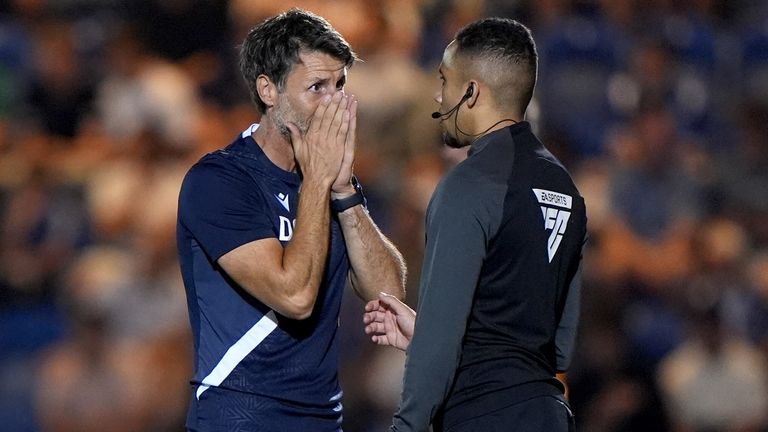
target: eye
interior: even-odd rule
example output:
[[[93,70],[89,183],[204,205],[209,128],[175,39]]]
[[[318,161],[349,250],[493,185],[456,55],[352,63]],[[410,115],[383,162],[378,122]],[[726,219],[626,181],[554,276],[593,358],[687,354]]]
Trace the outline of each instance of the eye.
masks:
[[[321,91],[322,87],[320,83],[313,83],[308,89],[313,92],[317,92]]]

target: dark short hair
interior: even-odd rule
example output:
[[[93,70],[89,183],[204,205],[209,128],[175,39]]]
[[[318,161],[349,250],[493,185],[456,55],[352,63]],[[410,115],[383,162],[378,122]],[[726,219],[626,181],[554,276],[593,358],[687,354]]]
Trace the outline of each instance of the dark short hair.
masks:
[[[260,113],[266,113],[266,106],[257,94],[256,79],[262,74],[268,77],[282,90],[286,79],[293,66],[301,61],[299,56],[302,51],[318,51],[329,55],[340,60],[349,68],[357,58],[348,43],[325,19],[310,12],[295,7],[285,12],[267,19],[250,30],[241,47],[239,64],[241,73],[247,84],[253,101]]]
[[[520,104],[519,108],[524,112],[532,97],[536,81],[538,56],[534,40],[530,31],[526,26],[515,20],[506,18],[492,17],[476,21],[460,29],[455,38],[457,46],[457,54],[472,61],[493,61],[505,66],[504,70],[511,72],[510,76],[502,76],[501,80],[507,83],[504,88],[494,89],[500,93],[497,97],[503,98],[511,98]]]

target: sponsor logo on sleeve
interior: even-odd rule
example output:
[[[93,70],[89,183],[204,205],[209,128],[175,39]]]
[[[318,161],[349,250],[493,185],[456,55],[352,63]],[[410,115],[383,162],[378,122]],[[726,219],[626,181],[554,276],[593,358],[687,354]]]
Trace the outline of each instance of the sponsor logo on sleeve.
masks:
[[[544,229],[550,233],[547,242],[547,247],[549,262],[551,262],[555,255],[564,236],[571,213],[571,209],[573,200],[571,196],[552,191],[534,188],[532,190],[536,198],[540,205],[544,221]]]

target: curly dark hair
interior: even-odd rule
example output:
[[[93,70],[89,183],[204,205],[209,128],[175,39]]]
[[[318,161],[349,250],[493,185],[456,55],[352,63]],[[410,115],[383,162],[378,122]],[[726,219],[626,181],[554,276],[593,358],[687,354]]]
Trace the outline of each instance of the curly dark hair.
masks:
[[[285,12],[267,19],[250,30],[241,47],[239,64],[242,75],[248,86],[252,100],[260,113],[264,114],[267,107],[258,95],[256,88],[256,78],[262,74],[269,77],[282,91],[286,78],[294,65],[300,62],[299,54],[303,51],[318,51],[329,55],[340,60],[349,68],[358,58],[347,42],[325,19],[310,12],[295,7]]]

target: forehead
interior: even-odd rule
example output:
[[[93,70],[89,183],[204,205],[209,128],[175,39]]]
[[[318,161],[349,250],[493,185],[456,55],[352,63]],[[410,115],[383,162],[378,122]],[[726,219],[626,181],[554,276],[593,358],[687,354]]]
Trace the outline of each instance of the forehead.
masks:
[[[294,65],[289,75],[289,79],[291,78],[303,80],[320,79],[337,79],[347,74],[347,68],[344,62],[328,54],[317,51],[304,51],[299,54],[300,62]]]

